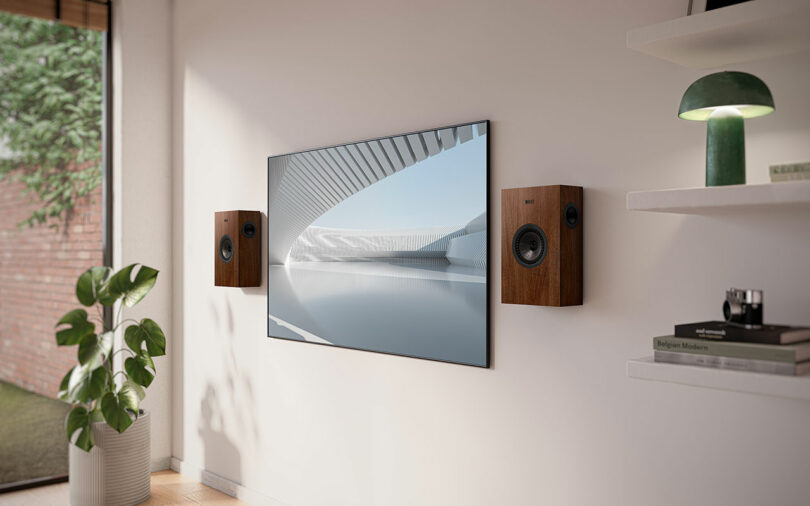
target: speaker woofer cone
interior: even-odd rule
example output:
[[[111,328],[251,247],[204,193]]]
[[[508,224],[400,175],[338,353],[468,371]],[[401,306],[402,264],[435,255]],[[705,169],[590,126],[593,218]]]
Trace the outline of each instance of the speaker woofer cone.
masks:
[[[228,263],[233,258],[234,250],[234,245],[232,240],[230,236],[226,234],[220,239],[219,246],[219,254],[220,258],[224,263]]]
[[[515,258],[519,264],[530,269],[537,266],[544,260],[548,247],[546,235],[542,229],[534,224],[525,224],[518,229],[513,238],[513,245],[512,250]]]

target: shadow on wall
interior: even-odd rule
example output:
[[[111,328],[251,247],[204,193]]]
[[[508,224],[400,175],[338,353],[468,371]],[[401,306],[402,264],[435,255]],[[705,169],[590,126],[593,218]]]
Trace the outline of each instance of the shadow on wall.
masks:
[[[225,420],[223,415],[222,402],[215,387],[210,382],[206,388],[205,396],[201,402],[200,415],[200,424],[198,432],[204,445],[204,469],[210,471],[216,462],[228,470],[228,479],[241,483],[241,456],[237,447],[230,439],[225,432]],[[215,472],[220,468],[214,467]]]
[[[240,372],[234,350],[234,333],[235,323],[230,301],[224,297],[225,314],[223,322],[214,302],[209,303],[219,336],[225,337],[221,342],[220,355],[223,360],[224,382],[215,383],[209,380],[206,386],[204,395],[200,403],[200,411],[198,433],[204,448],[204,469],[213,472],[237,483],[242,483],[242,457],[239,448],[254,448],[259,438],[259,434],[254,411],[255,399],[252,384],[248,376]],[[229,435],[233,435],[238,441],[233,440]]]

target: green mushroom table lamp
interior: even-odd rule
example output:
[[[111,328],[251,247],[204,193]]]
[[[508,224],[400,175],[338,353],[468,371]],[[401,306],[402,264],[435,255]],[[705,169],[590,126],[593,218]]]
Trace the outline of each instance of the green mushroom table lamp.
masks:
[[[682,119],[697,121],[707,121],[706,172],[706,186],[745,184],[745,156],[744,119],[767,115],[774,111],[774,103],[770,91],[764,82],[756,76],[747,73],[726,71],[712,74],[702,77],[689,86],[682,98],[678,115]]]

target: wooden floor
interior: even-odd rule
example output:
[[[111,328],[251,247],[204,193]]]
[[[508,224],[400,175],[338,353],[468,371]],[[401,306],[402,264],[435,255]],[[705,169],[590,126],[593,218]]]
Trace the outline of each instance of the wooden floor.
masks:
[[[173,471],[160,471],[152,474],[151,483],[151,497],[142,505],[229,505],[242,505],[246,503],[234,498]],[[69,483],[61,483],[10,493],[0,494],[0,503],[4,506],[32,505],[45,506],[60,506],[69,505]]]

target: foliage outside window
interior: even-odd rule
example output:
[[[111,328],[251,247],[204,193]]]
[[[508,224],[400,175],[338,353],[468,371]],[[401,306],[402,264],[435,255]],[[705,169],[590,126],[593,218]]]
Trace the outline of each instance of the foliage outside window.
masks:
[[[96,31],[65,26],[58,23],[0,12],[0,144],[5,145],[6,154],[0,160],[0,180],[10,178],[24,182],[26,193],[35,193],[42,203],[20,226],[34,226],[46,222],[50,218],[67,219],[77,200],[93,191],[101,183],[102,71],[102,35]]]

